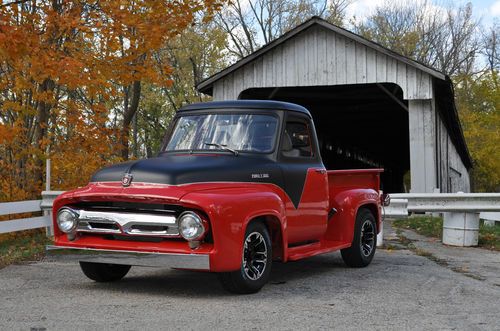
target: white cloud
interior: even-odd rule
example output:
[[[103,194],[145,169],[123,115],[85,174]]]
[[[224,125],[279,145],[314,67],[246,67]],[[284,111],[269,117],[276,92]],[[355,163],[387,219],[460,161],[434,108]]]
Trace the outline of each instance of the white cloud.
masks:
[[[384,0],[357,0],[347,7],[346,11],[348,20],[349,19],[354,17],[358,20],[363,20],[374,12],[376,8],[384,3]]]
[[[382,7],[387,4],[387,0],[354,0],[352,4],[347,7],[346,11],[347,15],[346,14],[347,19],[351,19],[355,17],[357,21],[363,21],[369,16],[374,13],[377,7]],[[417,4],[425,5],[425,9],[426,13],[442,12],[444,16],[446,11],[445,7],[438,4],[435,4],[427,0],[412,0],[411,2],[405,1],[401,1],[399,5],[404,6],[408,4],[416,5]],[[500,0],[497,2],[500,3]]]
[[[490,15],[494,17],[499,17],[500,15],[500,0],[498,0],[491,6],[490,11]]]

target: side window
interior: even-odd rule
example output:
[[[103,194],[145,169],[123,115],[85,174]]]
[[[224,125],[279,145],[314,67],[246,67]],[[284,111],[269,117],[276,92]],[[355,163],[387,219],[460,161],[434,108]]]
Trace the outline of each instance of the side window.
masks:
[[[304,122],[291,120],[293,121],[287,121],[282,145],[282,155],[289,157],[313,157],[313,152],[311,142],[310,131],[308,125]]]

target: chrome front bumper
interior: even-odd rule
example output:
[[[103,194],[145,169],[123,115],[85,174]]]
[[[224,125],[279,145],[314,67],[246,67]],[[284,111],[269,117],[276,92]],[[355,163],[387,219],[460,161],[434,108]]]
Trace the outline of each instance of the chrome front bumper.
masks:
[[[50,260],[67,262],[76,261],[99,263],[119,264],[126,265],[154,267],[174,268],[179,269],[204,270],[210,270],[209,254],[179,254],[129,251],[117,250],[108,250],[85,248],[78,248],[63,246],[46,245],[47,256]]]

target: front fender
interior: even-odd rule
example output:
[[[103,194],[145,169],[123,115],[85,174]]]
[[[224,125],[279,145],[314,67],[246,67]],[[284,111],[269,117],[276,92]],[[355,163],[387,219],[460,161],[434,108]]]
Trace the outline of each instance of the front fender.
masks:
[[[214,246],[210,259],[211,271],[222,272],[238,270],[241,266],[244,235],[248,224],[251,220],[261,216],[271,216],[279,220],[283,238],[283,246],[287,245],[285,241],[287,228],[286,224],[285,207],[281,194],[273,184],[248,184],[230,188],[217,188],[189,193],[181,198],[181,204],[202,210],[208,215],[213,236]]]

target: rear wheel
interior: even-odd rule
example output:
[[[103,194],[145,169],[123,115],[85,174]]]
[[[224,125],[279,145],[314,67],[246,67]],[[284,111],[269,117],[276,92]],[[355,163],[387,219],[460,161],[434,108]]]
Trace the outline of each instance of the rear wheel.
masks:
[[[80,266],[83,272],[88,278],[97,282],[110,282],[119,280],[123,278],[129,271],[131,267],[130,265],[107,264],[103,263],[80,262]]]
[[[375,217],[370,210],[363,208],[358,211],[355,223],[354,236],[351,247],[341,250],[341,254],[344,261],[349,267],[364,267],[370,264],[376,251],[376,238],[377,240],[376,222]]]
[[[224,288],[230,292],[242,294],[248,294],[258,292],[268,281],[270,274],[272,262],[272,246],[269,234],[265,225],[259,222],[255,222],[250,224],[247,228],[243,244],[242,264],[239,270],[232,272],[218,274]]]

